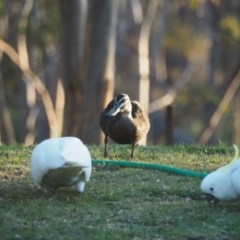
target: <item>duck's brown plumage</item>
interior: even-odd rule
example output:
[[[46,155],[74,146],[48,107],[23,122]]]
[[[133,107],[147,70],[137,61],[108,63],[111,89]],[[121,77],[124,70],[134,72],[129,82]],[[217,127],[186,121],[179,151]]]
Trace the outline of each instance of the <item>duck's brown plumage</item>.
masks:
[[[150,126],[149,119],[147,115],[144,111],[139,102],[135,101],[131,101],[132,110],[130,116],[126,115],[119,111],[115,116],[109,116],[108,113],[113,109],[116,102],[116,98],[111,101],[103,111],[100,116],[100,121],[99,121],[101,128],[105,135],[105,152],[104,154],[106,157],[107,153],[106,147],[108,140],[108,136],[117,143],[122,144],[132,144],[132,150],[131,157],[133,156],[134,146],[142,137],[148,133]]]

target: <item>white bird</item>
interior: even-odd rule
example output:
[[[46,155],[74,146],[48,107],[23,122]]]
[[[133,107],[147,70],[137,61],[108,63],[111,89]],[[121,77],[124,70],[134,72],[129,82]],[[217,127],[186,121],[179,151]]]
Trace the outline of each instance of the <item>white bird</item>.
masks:
[[[42,189],[43,191],[47,191],[58,188],[64,186],[68,186],[75,185],[77,191],[82,192],[84,191],[85,183],[89,181],[91,176],[92,166],[91,156],[89,151],[87,147],[83,144],[81,140],[75,137],[60,137],[58,138],[51,138],[43,141],[35,147],[32,153],[31,158],[31,173],[34,183],[36,187]]]
[[[234,157],[230,163],[208,174],[203,180],[200,187],[203,193],[204,192],[207,196],[207,200],[211,203],[216,203],[220,200],[228,201],[232,200],[236,200],[240,198],[240,162],[238,146],[234,145],[235,152],[235,156]]]

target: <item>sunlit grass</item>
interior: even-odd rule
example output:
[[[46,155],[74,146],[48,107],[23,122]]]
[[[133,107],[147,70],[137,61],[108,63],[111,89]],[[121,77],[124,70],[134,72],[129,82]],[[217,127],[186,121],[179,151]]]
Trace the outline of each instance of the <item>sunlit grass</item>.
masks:
[[[123,168],[112,166],[95,165],[90,182],[86,184],[85,193],[81,195],[72,188],[62,188],[52,194],[44,194],[33,189],[30,176],[29,159],[32,148],[21,145],[14,146],[0,146],[0,233],[1,239],[110,239],[218,239],[238,239],[240,230],[239,215],[240,207],[239,202],[229,203],[222,202],[215,206],[210,206],[203,200],[199,187],[201,179],[181,176],[154,170]],[[109,160],[124,160],[151,163],[157,163],[175,167],[204,172],[209,172],[217,167],[230,161],[234,153],[233,147],[227,146],[204,147],[195,145],[189,146],[158,146],[136,147],[134,160],[129,158],[131,147],[110,144],[109,149]],[[103,159],[103,146],[90,145],[89,147],[93,159]]]

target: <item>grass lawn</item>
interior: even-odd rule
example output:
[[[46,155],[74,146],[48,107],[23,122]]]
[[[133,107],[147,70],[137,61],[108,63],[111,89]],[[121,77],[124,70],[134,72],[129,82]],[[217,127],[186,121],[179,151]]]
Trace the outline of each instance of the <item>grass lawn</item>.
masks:
[[[184,240],[227,239],[240,239],[240,202],[221,202],[213,207],[202,199],[202,195],[199,189],[201,178],[184,176],[156,170],[129,168],[105,165],[94,165],[91,180],[86,185],[84,194],[77,193],[74,188],[62,188],[51,194],[44,194],[33,189],[30,175],[29,160],[32,148],[20,145],[0,146],[0,239],[7,239],[90,239],[101,239],[108,240],[119,239],[123,240],[130,239],[180,239]],[[136,147],[135,152],[135,159],[129,160],[131,146],[122,146],[110,144],[109,149],[110,160],[132,161],[150,163],[154,163],[206,173],[230,161],[234,154],[233,147],[220,145],[215,147],[206,147],[193,145],[189,146],[158,146]],[[103,159],[103,146],[90,145],[90,150],[93,159]]]

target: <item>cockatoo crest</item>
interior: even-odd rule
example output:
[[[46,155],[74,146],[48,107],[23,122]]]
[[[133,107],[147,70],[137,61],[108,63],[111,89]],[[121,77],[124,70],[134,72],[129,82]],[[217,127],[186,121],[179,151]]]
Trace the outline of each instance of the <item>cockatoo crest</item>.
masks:
[[[231,167],[236,161],[239,157],[239,149],[235,144],[233,145],[235,152],[234,156],[231,162],[225,166],[224,166],[222,170],[225,171]]]

